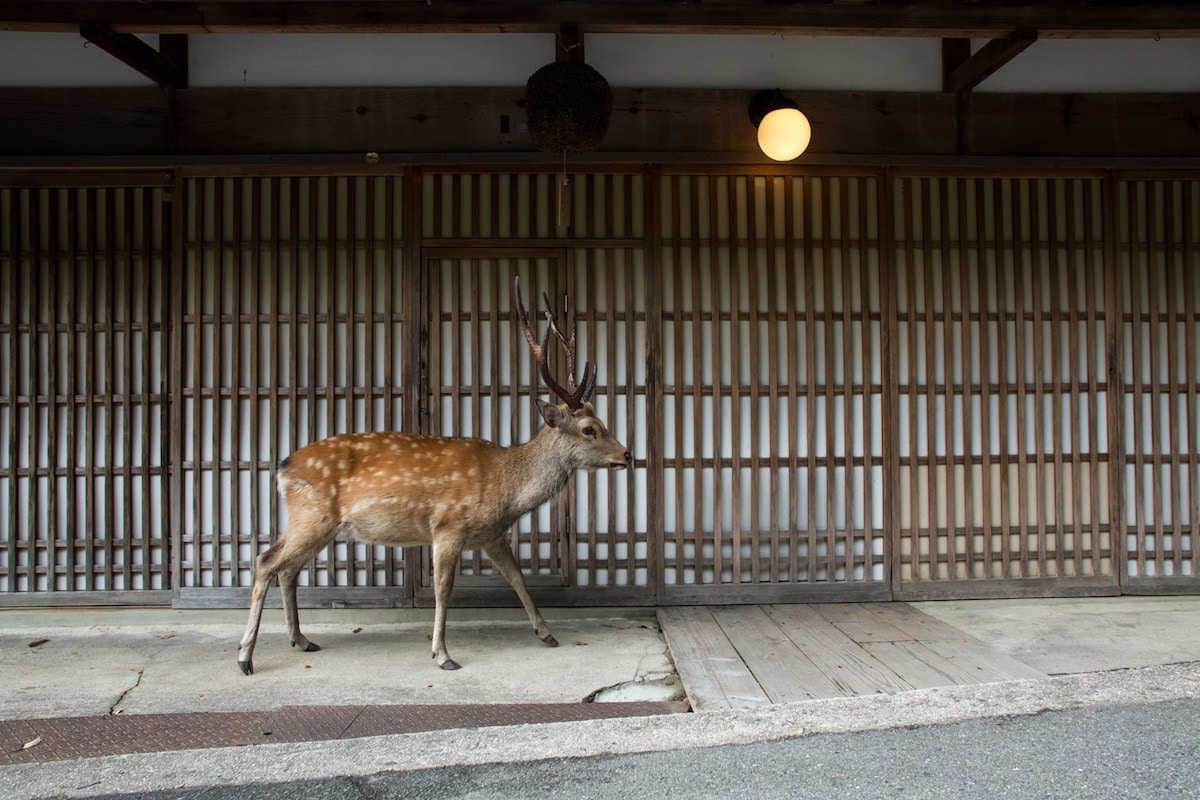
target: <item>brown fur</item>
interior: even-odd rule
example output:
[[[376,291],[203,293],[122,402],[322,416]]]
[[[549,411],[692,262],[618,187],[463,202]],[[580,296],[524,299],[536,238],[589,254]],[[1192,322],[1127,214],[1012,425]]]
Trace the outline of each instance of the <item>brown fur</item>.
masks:
[[[278,472],[278,489],[289,511],[289,527],[258,560],[249,621],[239,649],[238,663],[246,674],[253,673],[252,658],[267,589],[272,579],[279,580],[291,643],[305,651],[320,649],[300,633],[295,593],[299,569],[340,534],[365,543],[399,546],[432,545],[435,592],[434,657],[442,668],[457,669],[445,646],[446,610],[462,550],[483,548],[517,593],[541,641],[555,645],[547,624],[530,597],[506,535],[517,519],[558,493],[577,469],[626,468],[632,461],[624,446],[610,435],[589,403],[577,409],[536,401],[546,423],[531,442],[507,448],[483,440],[442,438],[392,432],[337,435],[302,448],[283,461]]]

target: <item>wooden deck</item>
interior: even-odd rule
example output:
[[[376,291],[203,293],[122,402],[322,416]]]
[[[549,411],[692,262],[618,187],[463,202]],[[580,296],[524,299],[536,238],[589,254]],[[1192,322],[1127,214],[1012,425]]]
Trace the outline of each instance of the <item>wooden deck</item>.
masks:
[[[958,629],[902,603],[687,607],[659,609],[659,621],[693,709],[702,711],[749,707],[822,698],[898,692],[921,688],[1047,677],[1040,672],[992,648]]]

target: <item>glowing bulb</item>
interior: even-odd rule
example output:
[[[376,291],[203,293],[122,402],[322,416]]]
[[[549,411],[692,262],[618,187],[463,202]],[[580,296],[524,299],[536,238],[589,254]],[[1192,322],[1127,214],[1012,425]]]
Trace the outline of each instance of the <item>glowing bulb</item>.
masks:
[[[790,161],[802,154],[809,145],[811,137],[811,126],[804,114],[797,109],[789,108],[781,108],[768,113],[759,123],[757,137],[759,145],[765,155],[776,161]]]

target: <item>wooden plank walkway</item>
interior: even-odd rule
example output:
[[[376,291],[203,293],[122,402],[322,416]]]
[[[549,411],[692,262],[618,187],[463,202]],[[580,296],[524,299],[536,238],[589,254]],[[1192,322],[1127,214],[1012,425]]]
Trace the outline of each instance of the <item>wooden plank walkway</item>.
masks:
[[[925,614],[904,603],[868,603],[660,608],[657,616],[693,709],[700,711],[731,709],[822,698],[898,692],[921,688],[1047,677],[1042,673],[990,647],[961,630]]]

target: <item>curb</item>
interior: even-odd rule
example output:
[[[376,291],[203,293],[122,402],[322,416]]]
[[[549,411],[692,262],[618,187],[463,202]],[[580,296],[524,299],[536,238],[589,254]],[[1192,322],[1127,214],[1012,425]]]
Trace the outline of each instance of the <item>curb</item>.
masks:
[[[1200,661],[1182,664],[999,683],[929,689],[894,694],[812,701],[728,712],[528,725],[472,730],[463,729],[300,744],[276,744],[96,758],[52,764],[13,765],[0,772],[0,796],[20,800],[50,796],[72,798],[129,792],[192,788],[217,785],[282,783],[338,776],[362,776],[381,772],[722,746],[809,736],[916,726],[947,725],[975,719],[1028,715],[1098,706],[1200,699]]]

